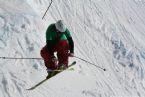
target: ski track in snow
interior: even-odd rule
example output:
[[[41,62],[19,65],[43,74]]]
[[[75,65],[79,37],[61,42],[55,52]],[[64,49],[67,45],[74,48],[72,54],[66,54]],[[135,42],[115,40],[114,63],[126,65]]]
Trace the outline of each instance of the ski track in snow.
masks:
[[[1,7],[0,8],[0,54],[1,56],[20,57],[40,57],[39,52],[41,48],[45,42],[45,31],[49,23],[54,22],[59,19],[63,19],[72,33],[73,38],[74,36],[75,48],[75,54],[99,66],[107,69],[107,71],[105,72],[87,63],[81,61],[75,58],[74,60],[77,60],[77,65],[73,67],[76,69],[74,72],[70,72],[66,71],[54,78],[44,83],[44,84],[32,91],[26,91],[25,89],[37,83],[41,80],[45,78],[46,74],[45,68],[42,61],[38,60],[0,60],[0,79],[1,83],[0,88],[0,97],[48,97],[48,95],[51,97],[144,97],[145,93],[145,65],[144,67],[145,59],[145,47],[144,43],[145,31],[144,25],[145,27],[145,12],[144,10],[145,6],[145,2],[142,0],[127,0],[129,1],[122,0],[118,1],[114,0],[67,0],[63,1],[59,0],[54,0],[49,10],[48,11],[44,20],[40,20],[51,0],[33,0],[29,1],[21,0],[10,0],[9,2],[2,0],[0,3]],[[21,6],[15,6],[21,4]]]

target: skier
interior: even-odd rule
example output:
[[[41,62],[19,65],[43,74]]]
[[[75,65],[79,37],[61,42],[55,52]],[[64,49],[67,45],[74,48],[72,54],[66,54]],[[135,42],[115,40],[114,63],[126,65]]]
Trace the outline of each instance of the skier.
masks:
[[[46,45],[42,48],[41,53],[41,55],[44,60],[45,65],[47,68],[48,73],[51,73],[48,71],[52,71],[58,69],[66,69],[68,66],[68,59],[69,57],[73,57],[74,55],[74,43],[71,35],[69,30],[67,29],[65,24],[64,24],[63,20],[58,20],[56,23],[50,24],[48,28],[47,27],[46,36]],[[56,55],[55,57],[55,53],[56,51]]]

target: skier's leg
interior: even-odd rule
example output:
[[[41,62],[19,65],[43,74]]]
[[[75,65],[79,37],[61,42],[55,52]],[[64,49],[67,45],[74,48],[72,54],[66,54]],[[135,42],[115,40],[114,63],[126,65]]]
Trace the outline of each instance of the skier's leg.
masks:
[[[68,54],[69,46],[66,40],[63,40],[59,42],[56,48],[58,49],[56,49],[57,51],[57,55],[59,63],[58,64],[58,68],[62,65],[64,65],[64,68],[67,68],[68,66]]]
[[[48,68],[46,69],[55,70],[57,68],[56,63],[52,60],[52,56],[48,53],[47,48],[46,46],[42,48],[41,53],[40,53],[42,57],[44,60],[45,66]]]

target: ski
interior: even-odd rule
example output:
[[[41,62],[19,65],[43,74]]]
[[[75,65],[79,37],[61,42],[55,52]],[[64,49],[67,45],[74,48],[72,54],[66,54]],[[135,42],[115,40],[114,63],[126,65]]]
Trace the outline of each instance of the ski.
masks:
[[[49,79],[53,77],[62,72],[66,70],[75,70],[73,68],[69,68],[77,63],[75,62],[77,61],[73,61],[68,67],[67,69],[63,70],[54,70],[56,71],[60,71],[58,73],[52,76],[41,81],[35,85],[30,88],[26,89],[27,90],[32,90],[39,86],[43,83],[47,81]]]

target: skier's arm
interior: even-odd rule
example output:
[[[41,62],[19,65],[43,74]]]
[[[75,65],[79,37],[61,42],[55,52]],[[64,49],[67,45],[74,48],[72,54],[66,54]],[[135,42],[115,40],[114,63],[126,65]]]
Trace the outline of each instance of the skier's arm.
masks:
[[[68,37],[67,39],[69,43],[70,49],[70,53],[74,53],[74,43],[72,37]]]
[[[74,53],[74,42],[71,35],[69,30],[67,29],[66,28],[65,34],[67,38],[70,48],[70,53]]]
[[[54,46],[52,38],[52,34],[51,34],[53,27],[54,24],[52,24],[47,28],[46,35],[46,43],[48,51],[50,55],[53,55],[53,48]]]

